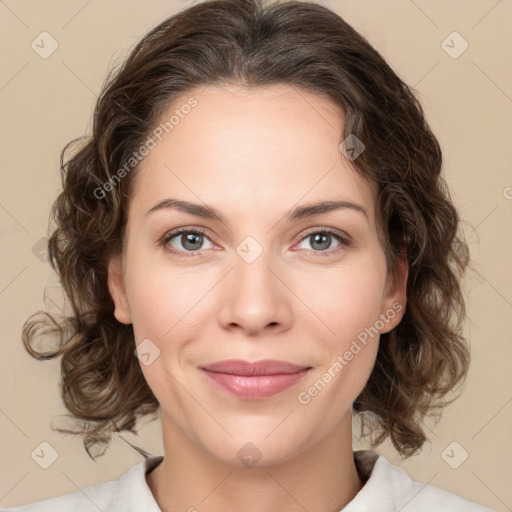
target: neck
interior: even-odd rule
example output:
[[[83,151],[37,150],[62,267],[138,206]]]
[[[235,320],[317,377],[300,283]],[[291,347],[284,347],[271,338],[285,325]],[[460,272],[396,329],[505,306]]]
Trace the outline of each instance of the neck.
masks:
[[[226,464],[210,456],[188,438],[174,431],[171,436],[164,433],[164,461],[145,478],[162,512],[172,512],[181,510],[218,512],[228,510],[243,510],[247,512],[273,511],[286,512],[338,512],[352,500],[363,486],[354,463],[352,445],[351,417],[348,417],[324,439],[292,459],[271,466],[237,467]]]

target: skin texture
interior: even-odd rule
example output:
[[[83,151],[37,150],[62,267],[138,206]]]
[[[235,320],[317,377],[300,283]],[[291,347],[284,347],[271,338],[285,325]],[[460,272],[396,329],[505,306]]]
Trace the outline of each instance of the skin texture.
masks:
[[[403,307],[379,330],[386,333],[398,324],[405,310],[407,269],[402,263],[400,285],[392,290],[375,224],[376,185],[357,174],[339,150],[343,113],[329,98],[282,84],[250,91],[234,86],[193,89],[172,105],[170,113],[193,96],[198,105],[162,139],[141,164],[130,201],[125,250],[122,257],[113,257],[109,266],[109,288],[115,303],[115,318],[133,326],[137,345],[148,338],[161,352],[150,365],[140,364],[145,377],[160,404],[165,459],[146,479],[162,510],[196,510],[337,511],[351,501],[362,485],[352,457],[352,405],[372,372],[380,336],[375,336],[306,404],[298,402],[298,393],[311,387],[349,348],[358,335],[398,303]],[[313,368],[298,384],[272,397],[248,401],[214,388],[198,367],[221,360],[234,358],[255,361],[274,358]],[[345,208],[290,222],[284,217],[293,207],[329,200],[347,200],[365,208],[368,218],[353,209]],[[212,206],[224,215],[225,223],[168,208],[145,215],[156,203],[169,197]],[[205,236],[188,249],[186,236],[178,235],[162,247],[157,242],[174,228],[205,228]],[[250,264],[236,249],[250,235],[264,251]],[[333,236],[322,246],[313,236],[324,228],[332,228],[353,238],[347,247]],[[261,457],[253,467],[247,467],[236,454],[250,441]],[[252,255],[258,245],[245,246]],[[173,248],[185,257],[171,253]]]

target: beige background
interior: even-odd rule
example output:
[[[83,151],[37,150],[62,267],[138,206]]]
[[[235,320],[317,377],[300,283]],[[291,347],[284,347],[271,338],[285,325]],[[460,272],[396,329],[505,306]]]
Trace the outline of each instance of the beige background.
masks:
[[[512,2],[508,0],[453,1],[430,0],[324,0],[324,4],[333,8],[366,35],[405,81],[417,89],[434,132],[438,135],[444,151],[446,178],[466,224],[466,234],[475,266],[484,276],[471,275],[467,283],[468,315],[466,333],[472,341],[473,359],[463,396],[446,410],[441,422],[430,431],[431,440],[419,455],[402,462],[387,442],[377,450],[403,467],[413,479],[441,487],[499,511],[512,510],[512,397],[511,346],[512,320],[511,221],[512,199],[511,150],[512,118],[512,75],[510,71],[512,40]],[[64,493],[98,482],[116,479],[143,458],[121,439],[115,437],[106,456],[95,465],[84,452],[80,438],[60,435],[50,429],[51,417],[65,413],[57,389],[58,361],[40,363],[28,356],[20,340],[21,325],[30,313],[42,307],[44,288],[58,302],[59,289],[54,275],[36,244],[46,235],[49,208],[59,189],[58,156],[65,143],[89,130],[91,113],[109,64],[125,55],[130,47],[151,27],[190,2],[174,0],[158,1],[48,1],[0,0],[1,65],[0,88],[2,185],[0,189],[0,219],[2,248],[0,266],[0,306],[2,315],[0,428],[0,505],[12,506]],[[159,421],[144,425],[139,436],[124,436],[154,454],[163,453]],[[30,46],[42,31],[49,32],[58,43],[58,49],[44,60]],[[40,468],[30,455],[43,442],[51,443],[59,458],[47,469]],[[456,30],[470,46],[456,59],[446,53],[441,43]],[[458,443],[447,459],[458,461],[467,452],[469,457],[455,470],[446,463],[441,454],[453,441]],[[448,38],[452,53],[462,48],[463,40]],[[355,438],[355,448],[362,447]]]

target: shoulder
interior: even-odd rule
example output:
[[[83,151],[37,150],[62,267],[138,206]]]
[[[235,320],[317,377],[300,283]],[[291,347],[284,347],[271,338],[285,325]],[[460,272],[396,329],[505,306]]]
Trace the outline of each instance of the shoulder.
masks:
[[[73,510],[87,512],[98,512],[98,510],[108,510],[107,507],[115,491],[116,481],[110,481],[83,488],[77,491],[18,506],[7,508],[1,508],[0,512],[61,512]]]
[[[470,501],[436,486],[413,481],[403,469],[390,463],[385,459],[381,461],[384,471],[387,472],[389,480],[394,491],[395,498],[398,508],[404,512],[421,512],[425,511],[448,512],[493,512],[485,506]]]
[[[122,511],[127,512],[138,510],[159,511],[145,479],[145,474],[147,470],[159,464],[163,458],[160,456],[149,458],[131,468],[117,480],[113,480],[88,486],[73,492],[23,505],[6,508],[0,508],[0,512],[96,512],[100,510],[112,512]]]
[[[403,469],[390,463],[385,457],[372,451],[361,451],[357,457],[360,461],[358,465],[367,471],[368,480],[360,492],[353,501],[355,504],[360,497],[360,504],[364,506],[376,506],[380,511],[392,512],[396,511],[405,512],[494,512],[489,508],[470,501],[438,487],[413,481]],[[370,510],[370,508],[362,508],[355,506],[354,511]],[[347,512],[353,511],[348,505]]]

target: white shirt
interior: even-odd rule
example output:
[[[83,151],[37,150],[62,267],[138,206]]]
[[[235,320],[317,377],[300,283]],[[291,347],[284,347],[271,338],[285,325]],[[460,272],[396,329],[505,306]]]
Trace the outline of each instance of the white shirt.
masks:
[[[449,492],[433,486],[414,482],[403,469],[390,463],[385,457],[371,450],[354,451],[354,459],[359,473],[364,483],[363,487],[350,503],[343,508],[343,512],[494,512],[489,508],[469,501]],[[118,479],[92,485],[77,491],[20,506],[0,509],[1,512],[99,512],[161,512],[147,483],[145,475],[161,463],[163,456],[152,456],[134,466]]]

